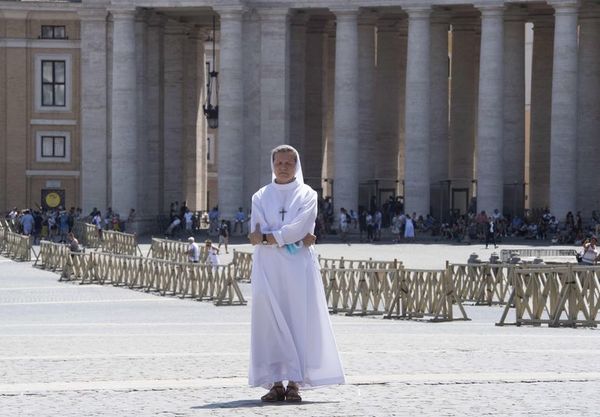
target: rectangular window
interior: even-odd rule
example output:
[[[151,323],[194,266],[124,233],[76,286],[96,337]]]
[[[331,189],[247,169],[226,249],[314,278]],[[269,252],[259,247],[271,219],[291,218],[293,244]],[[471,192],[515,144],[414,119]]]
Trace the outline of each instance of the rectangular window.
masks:
[[[41,136],[41,154],[42,158],[65,158],[66,154],[66,136]]]
[[[42,89],[41,93],[42,99],[42,106],[48,106],[65,107],[65,70],[66,62],[62,60],[61,61],[47,60],[41,60],[42,70],[42,81],[41,85]]]
[[[41,25],[41,34],[40,39],[67,39],[65,26],[45,25]]]

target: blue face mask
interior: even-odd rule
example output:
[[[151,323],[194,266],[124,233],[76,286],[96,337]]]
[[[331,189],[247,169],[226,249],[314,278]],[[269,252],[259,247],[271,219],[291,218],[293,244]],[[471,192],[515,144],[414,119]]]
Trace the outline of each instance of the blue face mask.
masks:
[[[286,244],[285,247],[288,253],[292,254],[293,255],[297,253],[299,249],[299,245],[295,243],[291,243],[293,244]]]

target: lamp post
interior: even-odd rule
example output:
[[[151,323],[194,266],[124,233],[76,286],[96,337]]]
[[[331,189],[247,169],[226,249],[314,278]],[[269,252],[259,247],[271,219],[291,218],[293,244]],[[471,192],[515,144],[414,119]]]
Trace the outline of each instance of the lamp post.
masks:
[[[213,15],[212,46],[213,46],[212,51],[213,56],[212,59],[212,72],[211,69],[211,62],[206,62],[207,70],[206,102],[203,106],[203,111],[210,129],[218,129],[218,73],[216,70],[216,63],[215,59],[216,49],[215,45],[216,17]],[[213,92],[214,94],[214,101],[213,98]],[[217,104],[213,105],[213,102]]]

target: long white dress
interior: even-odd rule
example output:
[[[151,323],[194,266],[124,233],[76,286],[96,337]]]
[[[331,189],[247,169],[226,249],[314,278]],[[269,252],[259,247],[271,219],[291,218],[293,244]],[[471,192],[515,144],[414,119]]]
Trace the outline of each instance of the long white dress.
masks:
[[[249,385],[268,388],[275,381],[294,381],[305,388],[344,383],[345,378],[331,325],[318,263],[313,247],[299,247],[296,252],[286,249],[285,245],[301,241],[306,234],[313,231],[317,210],[317,196],[314,190],[297,179],[288,185],[272,183],[262,188],[253,196],[251,225],[252,229],[260,222],[262,233],[273,233],[278,245],[257,245],[254,250],[252,274],[252,299],[251,354],[249,374]]]

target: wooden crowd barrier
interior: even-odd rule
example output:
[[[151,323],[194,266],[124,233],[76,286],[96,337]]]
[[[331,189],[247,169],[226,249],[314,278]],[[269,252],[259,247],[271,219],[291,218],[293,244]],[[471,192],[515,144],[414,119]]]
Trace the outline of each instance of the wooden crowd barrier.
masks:
[[[393,318],[408,319],[430,317],[432,321],[469,320],[460,298],[456,294],[452,278],[447,269],[443,270],[429,270],[403,269],[399,272],[397,284],[394,288],[394,297],[391,303],[391,307],[384,318]],[[458,308],[462,317],[455,317],[453,309],[455,304]]]
[[[18,229],[17,226],[13,220],[8,219],[4,218],[0,218],[0,230],[5,229],[3,230],[8,230],[9,232],[18,233]]]
[[[79,280],[83,283],[120,286],[140,289],[148,292],[154,291],[164,295],[178,296],[183,298],[188,297],[200,300],[211,300],[216,305],[243,305],[247,303],[232,273],[231,265],[218,266],[214,267],[206,264],[170,261],[153,258],[97,252],[91,252],[87,254],[79,253],[61,255],[65,258],[61,280]]]
[[[143,255],[137,243],[136,235],[115,231],[106,230],[101,233],[103,234],[101,244],[102,251],[115,254],[135,256],[138,255]]]
[[[55,243],[47,240],[42,240],[40,243],[40,252],[33,266],[38,266],[43,269],[50,270],[54,272],[64,270],[68,258],[71,252],[68,246],[64,244]]]
[[[513,254],[519,257],[534,257],[538,258],[551,257],[570,257],[575,258],[578,250],[572,249],[555,249],[533,248],[517,248],[515,249],[502,249],[500,252],[500,257],[502,262],[508,262]]]
[[[324,258],[319,255],[319,264],[321,268],[330,269],[328,268],[351,269],[391,269],[402,268],[402,263],[395,259],[392,261],[376,261],[371,258],[367,260],[350,260],[343,257],[339,258]]]
[[[3,254],[14,260],[21,261],[31,261],[32,247],[30,237],[28,236],[12,232],[8,229],[4,229],[2,241],[3,241],[1,249]]]
[[[74,233],[77,238],[81,244],[87,247],[92,248],[100,248],[101,244],[101,240],[99,235],[98,230],[94,224],[79,222],[75,222],[79,224]]]
[[[600,306],[600,267],[592,266],[581,266],[565,265],[567,266],[538,268],[524,267],[515,268],[512,281],[512,290],[509,301],[500,320],[496,325],[538,325],[547,324],[551,327],[566,326],[597,326],[600,320],[598,313]],[[508,313],[514,308],[515,322],[507,323]]]
[[[153,258],[179,262],[188,262],[188,243],[184,242],[165,239],[153,238],[152,237],[150,250],[147,256]],[[200,258],[202,262],[205,262],[208,255],[205,247],[201,242],[197,242],[200,249]]]
[[[473,302],[477,305],[507,304],[510,290],[510,276],[514,268],[513,264],[493,264],[489,263],[471,264],[451,264],[447,262],[446,265],[456,291],[458,297],[461,301]]]
[[[234,249],[233,252],[233,259],[231,264],[233,268],[233,276],[238,280],[250,281],[251,277],[253,258],[253,253],[239,251]]]

